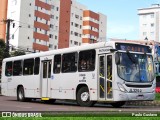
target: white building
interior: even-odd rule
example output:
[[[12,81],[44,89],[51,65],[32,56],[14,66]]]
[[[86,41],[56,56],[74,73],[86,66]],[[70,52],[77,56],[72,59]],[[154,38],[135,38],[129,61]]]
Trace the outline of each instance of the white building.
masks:
[[[95,42],[102,41],[106,41],[106,24],[107,20],[106,16],[100,13],[96,13],[87,9],[87,7],[81,4],[75,0],[8,0],[8,4],[7,19],[11,19],[15,20],[11,23],[10,30],[10,43],[13,47],[22,49],[34,52],[38,52],[50,50],[63,48],[82,45],[80,44],[84,43],[91,43],[92,39]]]
[[[138,9],[139,21],[139,25],[140,31],[139,35],[140,39],[144,40],[147,39],[145,40],[149,39],[148,40],[160,41],[160,5],[158,4],[153,4],[151,7]]]

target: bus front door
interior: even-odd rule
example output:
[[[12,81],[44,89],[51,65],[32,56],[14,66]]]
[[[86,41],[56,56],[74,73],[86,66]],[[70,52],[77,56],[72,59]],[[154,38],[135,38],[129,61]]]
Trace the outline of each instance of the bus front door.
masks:
[[[51,77],[51,67],[52,61],[50,60],[46,60],[48,61],[42,61],[42,77],[41,88],[42,100],[48,100],[50,96],[49,95],[50,90],[49,85],[51,84],[49,84]]]
[[[112,77],[113,79],[112,74],[113,74],[112,69],[112,55],[108,54],[103,54],[105,55],[99,55],[99,76],[98,89],[99,95],[98,93],[99,100],[107,100],[109,101],[113,99],[112,86]]]

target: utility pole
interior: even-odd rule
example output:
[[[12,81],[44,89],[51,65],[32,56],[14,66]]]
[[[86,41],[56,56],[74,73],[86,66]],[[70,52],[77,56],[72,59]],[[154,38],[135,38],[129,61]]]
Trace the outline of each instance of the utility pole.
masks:
[[[11,19],[6,19],[8,20],[3,20],[3,22],[7,24],[7,29],[6,42],[6,47],[4,57],[6,57],[4,58],[9,57],[9,46],[10,32],[10,23],[14,21]]]

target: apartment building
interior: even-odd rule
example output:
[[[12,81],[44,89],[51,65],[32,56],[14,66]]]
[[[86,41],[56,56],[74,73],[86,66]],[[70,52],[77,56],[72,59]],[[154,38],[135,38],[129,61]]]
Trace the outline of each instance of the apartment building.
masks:
[[[6,0],[7,1],[1,0],[0,1],[0,39],[1,39],[5,40],[6,36],[4,31],[6,31],[6,24],[2,21],[5,20],[7,19],[7,9],[8,1]]]
[[[79,46],[85,43],[92,43],[106,40],[106,27],[107,17],[100,13],[96,13],[87,9],[87,7],[81,4],[75,0],[9,0],[8,3],[7,19],[12,19],[10,30],[10,38],[9,42],[12,47],[22,49],[34,52],[38,52],[64,48],[75,46]],[[6,30],[1,29],[5,35]],[[8,0],[3,0],[4,2]]]
[[[159,40],[160,42],[160,5],[158,4],[153,4],[151,7],[138,9],[139,21],[139,30],[140,30],[139,34],[139,38],[143,40],[153,40],[158,42]]]

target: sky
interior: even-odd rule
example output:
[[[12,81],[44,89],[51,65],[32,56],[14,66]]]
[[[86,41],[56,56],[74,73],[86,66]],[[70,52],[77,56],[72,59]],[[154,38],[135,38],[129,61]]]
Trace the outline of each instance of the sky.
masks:
[[[139,21],[138,10],[136,9],[151,7],[152,4],[160,4],[160,0],[76,0],[80,3],[86,6],[87,6],[88,9],[93,11],[102,13],[106,15],[107,17],[107,37],[108,39],[111,38],[126,39],[131,40],[138,40],[139,38]]]

